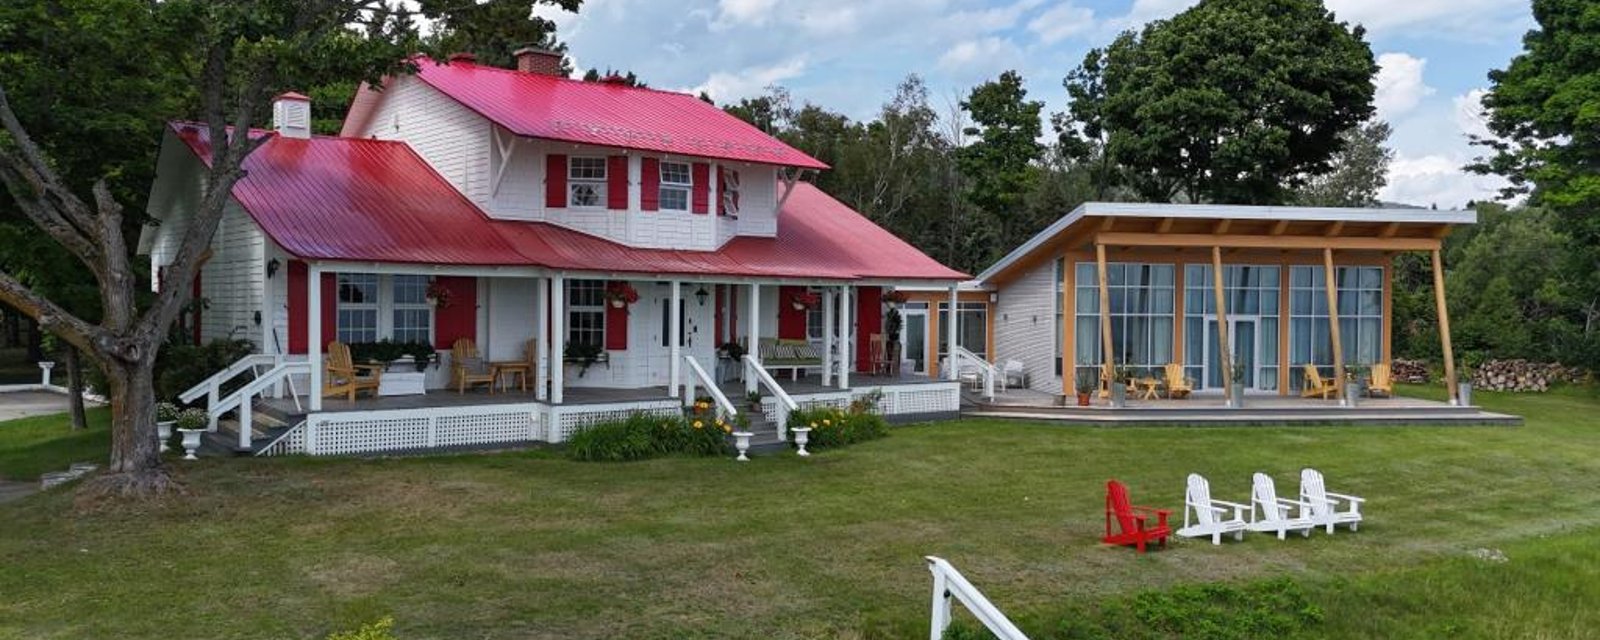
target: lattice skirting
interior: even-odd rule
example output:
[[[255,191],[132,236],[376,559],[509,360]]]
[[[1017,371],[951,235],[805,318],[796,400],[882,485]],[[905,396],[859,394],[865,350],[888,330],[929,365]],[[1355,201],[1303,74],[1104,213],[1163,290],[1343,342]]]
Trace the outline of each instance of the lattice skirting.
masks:
[[[876,407],[877,412],[885,416],[908,415],[933,415],[953,413],[959,411],[960,395],[960,383],[945,383],[905,385],[893,385],[853,388],[846,391],[793,396],[797,404],[803,409],[827,407],[844,409],[848,407],[852,402],[869,396],[878,391],[882,392]],[[771,416],[776,407],[774,399],[766,398],[763,409]]]
[[[550,413],[548,423],[552,428],[548,438],[549,442],[561,442],[567,440],[574,434],[589,426],[600,423],[625,419],[635,413],[662,416],[682,415],[683,409],[680,401],[673,399],[664,399],[659,401],[582,405],[563,405],[546,407]]]

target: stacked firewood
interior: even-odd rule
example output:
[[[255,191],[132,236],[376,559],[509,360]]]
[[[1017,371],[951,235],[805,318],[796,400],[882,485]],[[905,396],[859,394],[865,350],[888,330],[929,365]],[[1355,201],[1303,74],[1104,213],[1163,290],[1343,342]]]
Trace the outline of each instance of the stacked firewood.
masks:
[[[1429,382],[1430,374],[1428,362],[1423,360],[1394,359],[1391,371],[1394,381],[1403,383],[1422,384]]]
[[[1586,376],[1584,370],[1555,363],[1540,363],[1519,359],[1486,361],[1473,372],[1472,379],[1473,388],[1500,391],[1527,392],[1543,392],[1548,390],[1552,384],[1581,382]]]

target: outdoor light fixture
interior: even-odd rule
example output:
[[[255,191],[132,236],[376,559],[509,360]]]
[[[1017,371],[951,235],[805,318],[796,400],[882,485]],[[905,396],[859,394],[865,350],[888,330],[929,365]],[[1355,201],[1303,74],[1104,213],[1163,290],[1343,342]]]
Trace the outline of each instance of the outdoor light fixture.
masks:
[[[280,266],[280,261],[276,258],[271,258],[266,265],[266,275],[268,279],[273,278]]]
[[[694,294],[697,299],[700,306],[705,306],[709,294],[702,284]]]

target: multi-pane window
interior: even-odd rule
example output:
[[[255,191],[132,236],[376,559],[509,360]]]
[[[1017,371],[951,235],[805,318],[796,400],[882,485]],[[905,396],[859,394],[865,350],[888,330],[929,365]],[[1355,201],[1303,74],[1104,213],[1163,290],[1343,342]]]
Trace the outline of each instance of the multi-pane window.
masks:
[[[410,275],[397,275],[392,277],[392,316],[391,339],[398,342],[431,342],[433,334],[433,307],[427,301],[428,278],[424,276]]]
[[[689,209],[690,190],[692,185],[690,167],[689,163],[673,162],[660,162],[660,178],[659,201],[661,210],[685,211]]]
[[[987,305],[982,302],[963,302],[959,302],[957,318],[959,322],[957,329],[959,345],[980,358],[987,359]],[[942,302],[938,304],[939,348],[938,354],[941,360],[947,357],[949,352],[949,302]]]
[[[1343,359],[1347,365],[1371,365],[1381,359],[1382,322],[1382,267],[1336,267],[1335,274]],[[1317,366],[1320,375],[1330,378],[1333,374],[1332,344],[1328,316],[1325,272],[1322,266],[1296,266],[1291,268],[1291,381],[1294,388],[1304,388],[1303,363]]]
[[[1164,366],[1172,360],[1175,267],[1168,264],[1112,263],[1107,265],[1107,291],[1109,296],[1113,363],[1133,369],[1139,375],[1158,375]],[[1099,277],[1096,263],[1076,264],[1075,314],[1076,376],[1097,379],[1104,361],[1100,319]]]
[[[1063,362],[1064,344],[1063,340],[1064,316],[1064,300],[1066,263],[1064,258],[1058,258],[1055,262],[1054,269],[1055,273],[1054,304],[1054,335],[1055,355],[1054,364],[1055,376],[1063,376]]]
[[[588,345],[598,347],[604,347],[605,325],[605,282],[600,280],[568,280],[567,285],[567,340],[569,345]]]
[[[1244,366],[1246,387],[1267,390],[1277,390],[1278,371],[1280,267],[1273,265],[1224,265],[1223,273],[1226,314],[1233,329],[1229,336],[1230,364]],[[1203,388],[1220,388],[1225,387],[1220,362],[1220,336],[1212,265],[1190,264],[1185,266],[1185,375],[1200,382]]]
[[[807,309],[807,336],[809,340],[818,341],[822,339],[824,334],[828,329],[825,325],[822,307],[820,303]],[[812,288],[811,292],[823,296],[830,295]]]
[[[606,197],[607,167],[606,159],[602,157],[576,157],[569,158],[568,173],[568,184],[569,194],[568,207],[599,207],[605,205]]]
[[[718,182],[721,204],[719,215],[738,217],[740,203],[740,175],[738,171],[733,169],[723,168]]]
[[[340,273],[337,277],[338,302],[337,307],[337,340],[346,344],[376,342],[379,338],[379,276],[372,274]]]

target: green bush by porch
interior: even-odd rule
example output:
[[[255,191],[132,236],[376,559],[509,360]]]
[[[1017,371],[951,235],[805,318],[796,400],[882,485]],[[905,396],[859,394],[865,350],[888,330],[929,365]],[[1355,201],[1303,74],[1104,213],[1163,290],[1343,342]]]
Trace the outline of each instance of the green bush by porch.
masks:
[[[569,458],[579,461],[598,462],[615,462],[632,461],[677,454],[697,456],[730,455],[731,448],[726,444],[726,435],[733,430],[733,425],[718,419],[706,411],[698,411],[686,416],[663,416],[635,413],[622,420],[600,423],[584,428],[569,440],[566,451]]]

